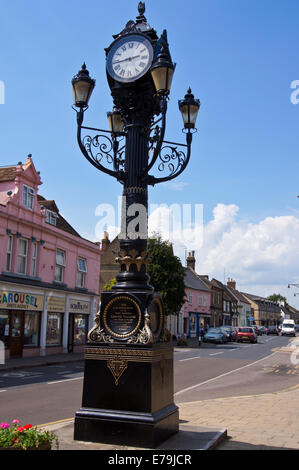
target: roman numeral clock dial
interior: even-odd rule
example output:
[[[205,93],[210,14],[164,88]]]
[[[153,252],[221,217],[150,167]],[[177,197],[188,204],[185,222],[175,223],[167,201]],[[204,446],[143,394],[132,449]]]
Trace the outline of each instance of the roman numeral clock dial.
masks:
[[[112,46],[107,57],[107,70],[110,76],[117,81],[126,83],[135,81],[143,76],[149,69],[152,63],[153,57],[153,49],[149,40],[142,35],[132,34],[117,40]]]

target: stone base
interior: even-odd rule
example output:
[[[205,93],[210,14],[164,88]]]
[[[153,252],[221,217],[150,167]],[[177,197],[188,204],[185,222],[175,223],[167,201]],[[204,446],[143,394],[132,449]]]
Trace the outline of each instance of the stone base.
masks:
[[[179,415],[178,408],[173,401],[173,346],[169,343],[141,345],[98,344],[88,345],[85,350],[85,367],[82,406],[75,415],[75,422],[74,439],[87,442],[93,442],[152,448],[163,442],[179,430]]]
[[[154,448],[179,431],[178,420],[178,408],[174,405],[155,413],[136,413],[86,409],[81,409],[76,413],[74,431],[74,439],[80,441],[104,443],[118,445],[133,446],[147,448]]]

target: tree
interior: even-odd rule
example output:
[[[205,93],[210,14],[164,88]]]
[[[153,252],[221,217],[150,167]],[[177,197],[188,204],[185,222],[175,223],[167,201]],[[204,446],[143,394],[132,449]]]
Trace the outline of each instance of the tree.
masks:
[[[178,315],[185,300],[185,286],[184,282],[185,272],[183,267],[179,258],[174,255],[172,244],[167,241],[163,241],[159,235],[156,235],[148,239],[148,253],[151,260],[150,264],[148,266],[148,273],[150,277],[150,283],[154,288],[156,292],[161,294],[164,303],[165,313],[167,315],[174,314]]]
[[[288,307],[288,305],[286,297],[285,297],[280,294],[275,294],[275,293],[267,297],[269,301],[270,300],[274,302],[278,302],[277,303],[281,301],[284,302],[284,306],[287,307]]]
[[[111,291],[112,287],[116,284],[116,278],[114,278],[110,280],[104,287],[104,291]]]

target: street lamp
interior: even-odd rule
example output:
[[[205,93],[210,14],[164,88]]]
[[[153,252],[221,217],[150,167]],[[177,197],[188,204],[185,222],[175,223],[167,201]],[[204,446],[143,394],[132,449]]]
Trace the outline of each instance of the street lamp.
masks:
[[[191,129],[195,131],[195,126],[197,117],[200,107],[200,101],[194,99],[194,95],[191,93],[191,89],[189,88],[187,93],[185,96],[184,100],[180,100],[179,103],[179,108],[181,112],[184,124],[184,129],[190,132]]]
[[[95,81],[89,76],[89,72],[86,68],[86,64],[84,63],[81,69],[76,76],[73,77],[72,83],[74,103],[75,106],[81,109],[87,108],[93,90],[95,86]]]
[[[75,426],[75,439],[79,440],[153,447],[178,431],[178,409],[173,400],[173,350],[170,333],[166,329],[163,303],[160,295],[156,293],[149,283],[146,267],[150,261],[147,254],[148,222],[148,187],[176,178],[185,170],[190,160],[192,135],[196,130],[196,120],[200,105],[189,89],[184,99],[179,101],[179,108],[183,116],[186,145],[165,140],[167,106],[175,65],[172,61],[165,29],[159,39],[144,17],[145,5],[139,1],[137,21],[129,21],[124,29],[118,34],[113,36],[114,40],[106,50],[107,78],[113,100],[113,111],[107,114],[110,131],[83,126],[84,117],[95,82],[89,75],[84,63],[81,71],[73,78],[74,105],[77,109],[77,142],[84,156],[94,167],[118,180],[123,185],[122,222],[120,241],[120,250],[115,259],[121,268],[111,292],[102,292],[100,310],[95,319],[95,325],[89,333],[86,354],[82,408],[76,413]],[[95,133],[81,136],[87,130]]]

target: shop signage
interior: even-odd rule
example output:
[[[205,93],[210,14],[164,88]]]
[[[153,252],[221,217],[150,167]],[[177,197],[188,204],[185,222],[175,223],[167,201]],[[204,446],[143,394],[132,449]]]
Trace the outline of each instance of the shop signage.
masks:
[[[71,299],[70,300],[69,313],[88,314],[90,313],[90,302],[82,301]]]
[[[48,309],[47,307],[48,312],[65,313],[66,307],[66,302],[65,297],[59,297],[49,296],[48,299]]]
[[[0,293],[0,308],[3,309],[22,310],[41,311],[43,310],[44,302],[44,297],[40,295],[36,295],[29,293],[12,292],[6,291]]]

